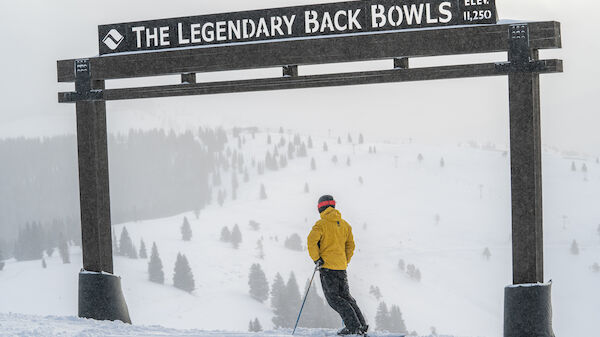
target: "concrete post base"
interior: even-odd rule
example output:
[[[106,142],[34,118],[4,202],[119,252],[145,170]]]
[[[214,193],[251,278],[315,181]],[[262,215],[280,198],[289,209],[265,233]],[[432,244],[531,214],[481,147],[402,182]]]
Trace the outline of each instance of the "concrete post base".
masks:
[[[505,288],[504,313],[504,337],[555,337],[552,327],[551,283],[547,284],[526,284],[509,286]]]
[[[111,274],[82,271],[79,275],[79,294],[78,313],[79,317],[100,320],[120,321],[131,324],[131,321],[126,303],[122,291],[120,278]]]

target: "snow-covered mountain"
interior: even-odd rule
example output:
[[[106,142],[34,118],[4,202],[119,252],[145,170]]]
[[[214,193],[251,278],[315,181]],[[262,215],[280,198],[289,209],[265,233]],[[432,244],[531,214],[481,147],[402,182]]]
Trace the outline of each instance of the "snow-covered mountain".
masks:
[[[348,270],[351,290],[372,326],[379,301],[400,305],[408,330],[427,336],[434,326],[437,333],[461,336],[502,336],[503,288],[511,283],[510,158],[504,151],[470,145],[435,147],[410,143],[358,143],[358,133],[349,141],[346,134],[312,138],[313,146],[304,157],[288,158],[286,167],[258,174],[258,166],[283,138],[285,145],[278,147],[279,155],[288,154],[288,144],[294,137],[291,133],[261,132],[253,136],[243,132],[244,143],[230,136],[228,147],[243,154],[249,173],[248,183],[243,181],[243,174],[237,174],[240,186],[232,200],[232,169],[221,172],[221,188],[226,191],[225,203],[220,207],[215,194],[212,203],[196,215],[194,211],[160,219],[119,224],[112,227],[118,237],[125,226],[137,246],[143,237],[148,248],[156,241],[165,272],[165,286],[148,282],[147,260],[115,257],[115,273],[123,278],[124,292],[134,323],[184,329],[247,331],[249,319],[258,318],[265,329],[272,329],[273,312],[268,301],[262,304],[248,295],[248,274],[252,263],[260,263],[270,283],[278,272],[286,279],[293,270],[302,289],[314,267],[306,251],[294,251],[284,247],[284,240],[296,232],[304,240],[317,218],[316,201],[321,194],[333,194],[343,217],[352,225],[357,248]],[[600,212],[596,206],[600,198],[600,167],[595,158],[569,158],[548,150],[543,157],[544,183],[545,277],[553,280],[554,325],[557,336],[589,335],[600,310],[600,274],[590,267],[600,260]],[[18,262],[9,259],[0,275],[0,313],[12,312],[39,315],[74,316],[77,311],[77,277],[81,256],[76,246],[71,248],[73,264],[62,264],[57,254],[46,260],[48,267],[43,270],[40,261]],[[194,274],[196,289],[190,294],[172,287],[172,277],[176,255],[181,252],[187,256]],[[242,231],[242,242],[237,250],[219,239],[223,226],[232,228],[237,223]],[[182,242],[180,229],[184,216],[190,221],[193,235],[191,242]],[[419,269],[422,280],[417,281],[399,268],[400,260]],[[379,287],[382,297],[378,301],[369,291],[372,286]],[[259,239],[263,244],[264,258],[260,258],[257,248]],[[579,247],[579,255],[570,253],[574,239]],[[250,220],[260,223],[260,230],[252,230]],[[261,184],[265,187],[267,199],[260,198]],[[487,247],[491,255],[488,260],[483,253]],[[301,141],[307,143],[309,135],[301,135]],[[310,168],[313,157],[317,169]],[[580,170],[585,162],[587,173]]]

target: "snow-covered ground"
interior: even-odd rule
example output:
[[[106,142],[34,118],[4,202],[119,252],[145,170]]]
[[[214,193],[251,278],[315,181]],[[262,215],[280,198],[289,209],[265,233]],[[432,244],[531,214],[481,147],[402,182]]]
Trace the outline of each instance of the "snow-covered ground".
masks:
[[[138,328],[137,324],[182,329],[247,331],[248,322],[256,317],[266,329],[272,329],[273,313],[268,303],[257,302],[248,296],[248,275],[251,264],[260,263],[270,283],[278,271],[286,279],[293,270],[302,289],[314,266],[305,252],[292,251],[282,246],[285,238],[296,232],[304,239],[317,218],[316,201],[321,194],[334,194],[342,215],[353,226],[357,249],[348,270],[351,290],[372,326],[379,301],[369,293],[370,285],[379,286],[385,303],[399,305],[408,329],[427,336],[434,326],[439,334],[497,337],[502,335],[503,307],[503,288],[511,283],[510,162],[502,151],[476,149],[466,146],[433,147],[408,143],[367,143],[351,145],[341,134],[342,144],[338,146],[336,135],[329,138],[313,138],[315,146],[306,157],[292,159],[287,168],[259,175],[250,168],[250,182],[241,184],[235,200],[227,199],[221,208],[216,202],[201,211],[198,218],[191,212],[161,219],[114,225],[117,235],[126,227],[138,248],[141,237],[149,247],[156,242],[165,270],[165,286],[147,282],[147,260],[115,257],[115,273],[123,278],[124,292],[135,327],[63,318],[39,318],[15,315],[0,315],[0,327],[17,326],[20,319],[42,323],[48,320],[59,330],[63,323],[86,336],[96,336],[92,332],[107,326],[114,335],[149,335],[182,336],[189,332],[155,328]],[[592,158],[566,158],[557,153],[547,151],[544,156],[544,203],[545,277],[553,281],[554,328],[558,336],[590,336],[600,311],[600,274],[590,270],[594,262],[600,263],[600,237],[597,231],[600,220],[600,165]],[[40,261],[20,262],[9,260],[0,275],[0,313],[12,312],[33,315],[74,316],[77,311],[77,275],[81,259],[80,251],[72,249],[72,264],[63,265],[57,256],[47,259],[48,269],[42,269]],[[178,252],[186,254],[195,277],[196,289],[191,295],[172,287],[173,266]],[[247,164],[253,156],[262,161],[266,150],[266,134],[259,133],[253,141],[249,135],[243,151]],[[238,250],[219,240],[222,226],[232,228],[237,223],[241,228],[243,241]],[[420,282],[412,280],[397,268],[400,259],[419,268],[423,276]],[[180,230],[184,215],[190,220],[193,233],[192,242],[182,242]],[[573,239],[579,244],[580,255],[571,255],[570,248]],[[260,260],[256,247],[262,237],[265,257]],[[260,184],[265,184],[268,199],[259,200]],[[231,172],[222,175],[224,186],[231,187]],[[261,224],[260,231],[253,231],[248,224],[251,219]],[[487,246],[492,257],[488,261],[481,254]],[[316,159],[317,171],[310,170],[311,157]],[[272,133],[273,143],[277,143],[282,135]],[[369,146],[376,146],[377,154],[368,154]],[[321,150],[324,140],[328,143],[329,152]],[[576,172],[570,171],[573,160],[578,168]],[[582,163],[587,165],[588,173],[581,172]],[[332,161],[333,154],[339,158],[337,164]],[[217,336],[241,336],[246,334],[229,334]],[[421,163],[416,159],[420,153],[424,158]],[[311,191],[304,194],[305,182]],[[439,166],[443,156],[445,165]],[[287,152],[287,146],[278,151]]]
[[[62,317],[54,316],[38,316],[18,314],[0,314],[0,336],[7,337],[96,337],[141,336],[186,337],[291,337],[291,329],[283,329],[271,331],[263,331],[258,333],[219,331],[220,330],[206,331],[195,329],[177,329],[167,328],[155,325],[151,326],[130,325],[119,322],[96,321],[88,319],[83,319],[71,316]],[[298,328],[293,336],[302,337],[312,337],[335,336],[335,330],[321,329],[308,329]],[[397,334],[379,333],[372,333],[371,337],[397,337]]]

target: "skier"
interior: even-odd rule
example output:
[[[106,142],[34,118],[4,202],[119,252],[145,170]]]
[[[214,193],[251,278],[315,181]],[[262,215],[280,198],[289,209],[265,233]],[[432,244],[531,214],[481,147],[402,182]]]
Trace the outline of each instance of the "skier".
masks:
[[[336,202],[332,196],[325,195],[318,199],[318,209],[321,219],[316,222],[307,238],[309,255],[320,270],[320,277],[323,290],[328,303],[341,317],[345,325],[338,333],[338,335],[347,335],[354,334],[365,335],[369,328],[354,298],[350,295],[346,270],[354,251],[355,246],[351,226],[341,218],[341,213],[335,209]]]

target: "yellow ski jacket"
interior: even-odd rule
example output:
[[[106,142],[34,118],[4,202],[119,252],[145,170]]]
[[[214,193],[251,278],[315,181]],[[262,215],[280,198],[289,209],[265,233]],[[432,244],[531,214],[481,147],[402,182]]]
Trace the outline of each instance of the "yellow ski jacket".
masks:
[[[321,219],[316,222],[308,236],[307,241],[307,245],[310,256],[314,262],[320,258],[324,260],[323,268],[335,270],[346,270],[348,264],[353,254],[355,247],[351,226],[346,221],[341,218],[341,213],[333,207],[330,207],[321,213]]]

